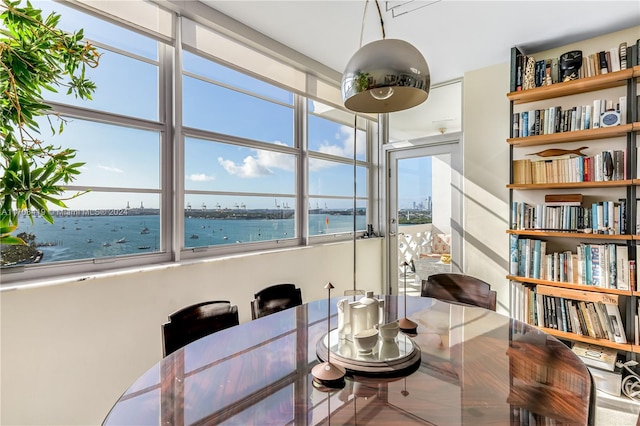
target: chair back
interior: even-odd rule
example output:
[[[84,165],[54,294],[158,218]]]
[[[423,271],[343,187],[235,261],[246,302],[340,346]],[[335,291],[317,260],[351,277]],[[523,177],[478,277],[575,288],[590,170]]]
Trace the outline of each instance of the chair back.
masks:
[[[255,319],[296,306],[302,305],[301,289],[295,287],[295,284],[278,284],[265,288],[254,295],[255,299],[251,303],[251,307],[252,319]]]
[[[430,297],[445,301],[462,303],[467,305],[476,306],[495,311],[497,294],[491,288],[489,284],[477,278],[465,274],[445,273],[436,274],[430,275],[427,280],[422,280],[421,296],[426,297]]]
[[[239,319],[237,306],[231,305],[229,301],[207,301],[188,306],[175,312],[169,316],[169,322],[163,324],[163,349],[164,357],[184,346],[207,335],[239,324]]]

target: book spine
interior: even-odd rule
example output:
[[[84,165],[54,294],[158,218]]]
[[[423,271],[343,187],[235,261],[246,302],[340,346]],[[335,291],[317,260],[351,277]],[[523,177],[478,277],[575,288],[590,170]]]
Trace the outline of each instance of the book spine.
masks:
[[[619,46],[618,51],[620,62],[620,69],[623,70],[628,68],[627,63],[627,44],[626,42],[622,42]]]
[[[519,240],[517,235],[511,234],[510,237],[510,274],[516,276],[518,275],[518,257],[519,259],[518,250],[518,240]]]
[[[629,290],[629,271],[628,246],[621,245],[616,247],[616,266],[617,288],[621,290]]]
[[[600,116],[601,102],[603,102],[599,99],[597,99],[593,101],[593,117],[592,121],[593,125],[593,128],[599,128],[600,126]]]
[[[602,51],[598,52],[599,64],[600,74],[607,74],[608,72],[608,66],[606,56],[606,52]]]

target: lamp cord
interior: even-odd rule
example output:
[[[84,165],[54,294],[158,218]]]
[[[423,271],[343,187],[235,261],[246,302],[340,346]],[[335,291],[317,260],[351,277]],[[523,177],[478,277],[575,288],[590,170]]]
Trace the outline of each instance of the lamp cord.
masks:
[[[365,20],[367,8],[369,2],[370,1],[366,0],[364,9],[363,14],[361,30],[359,47],[362,47],[363,39],[364,28],[365,24]],[[378,14],[380,20],[382,36],[382,39],[385,39],[386,37],[384,26],[384,23],[380,7],[378,0],[374,0],[377,8]]]
[[[385,34],[384,23],[380,7],[378,0],[375,0],[375,2],[377,9],[380,21],[382,34],[382,38],[385,39]]]
[[[354,116],[354,125],[353,130],[354,134],[353,141],[353,285],[354,295],[357,288],[357,267],[356,263],[357,259],[356,252],[356,241],[357,225],[356,216],[357,194],[357,152],[356,148],[357,142],[357,124],[358,116],[357,112]]]

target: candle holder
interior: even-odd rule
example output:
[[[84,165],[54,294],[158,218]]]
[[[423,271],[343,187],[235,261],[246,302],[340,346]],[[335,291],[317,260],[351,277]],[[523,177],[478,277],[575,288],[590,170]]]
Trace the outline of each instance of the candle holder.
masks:
[[[342,388],[345,384],[344,379],[346,371],[343,367],[333,364],[330,359],[331,353],[330,312],[330,292],[334,287],[329,281],[324,288],[328,290],[327,303],[327,361],[316,365],[312,369],[311,373],[312,373],[314,385],[331,388]]]
[[[405,316],[399,320],[399,326],[400,330],[406,334],[417,334],[417,323],[407,318],[407,300],[406,277],[407,269],[409,265],[405,260],[401,265],[404,271],[404,312]]]

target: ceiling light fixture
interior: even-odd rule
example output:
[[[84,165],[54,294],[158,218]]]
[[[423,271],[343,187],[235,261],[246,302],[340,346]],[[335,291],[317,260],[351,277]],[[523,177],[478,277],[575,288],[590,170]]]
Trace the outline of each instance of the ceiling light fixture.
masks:
[[[343,74],[341,88],[344,105],[351,111],[365,113],[386,113],[399,111],[411,108],[424,102],[428,98],[430,87],[430,73],[428,65],[422,54],[412,45],[405,41],[397,39],[386,39],[381,10],[377,0],[375,2],[380,20],[382,35],[382,39],[362,46],[362,37],[368,0],[365,3],[365,10],[362,23],[360,48],[353,56],[348,63]]]

